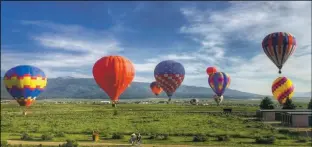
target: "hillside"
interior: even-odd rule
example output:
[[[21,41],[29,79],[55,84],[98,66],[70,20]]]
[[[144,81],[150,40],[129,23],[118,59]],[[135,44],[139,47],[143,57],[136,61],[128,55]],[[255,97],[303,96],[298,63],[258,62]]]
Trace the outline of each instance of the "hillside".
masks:
[[[39,97],[52,98],[90,98],[88,99],[97,98],[108,98],[106,94],[99,88],[93,79],[89,78],[75,78],[65,77],[67,78],[58,77],[60,78],[48,79],[48,84],[46,90]],[[212,97],[215,93],[209,88],[202,87],[188,86],[182,85],[176,92],[173,97],[186,98],[194,97],[199,98]],[[128,99],[135,98],[135,99],[140,98],[146,98],[155,97],[151,92],[149,87],[149,83],[137,82],[133,82],[129,88],[122,94],[120,98]],[[230,89],[227,89],[225,93],[225,97],[230,98],[228,97],[237,98],[249,98],[262,97],[261,95],[253,94]],[[4,86],[3,82],[1,82],[1,98],[10,98],[10,96],[6,90]],[[160,97],[166,97],[165,93],[161,93]]]

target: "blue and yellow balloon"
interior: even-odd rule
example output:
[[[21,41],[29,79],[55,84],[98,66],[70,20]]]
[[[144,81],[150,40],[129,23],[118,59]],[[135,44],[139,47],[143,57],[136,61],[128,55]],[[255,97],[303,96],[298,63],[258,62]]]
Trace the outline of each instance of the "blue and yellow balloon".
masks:
[[[214,99],[218,98],[218,101],[216,101],[218,105],[222,102],[223,98],[223,95],[225,91],[225,89],[229,87],[231,80],[229,75],[223,72],[218,72],[211,74],[208,79],[208,83],[213,91],[214,91],[216,95],[215,94]]]
[[[6,88],[7,90],[13,98],[17,101],[20,106],[23,106],[27,107],[31,106],[36,99],[39,95],[45,88],[47,84],[47,78],[44,72],[40,69],[36,67],[28,65],[21,65],[14,67],[9,70],[6,72],[3,80]]]

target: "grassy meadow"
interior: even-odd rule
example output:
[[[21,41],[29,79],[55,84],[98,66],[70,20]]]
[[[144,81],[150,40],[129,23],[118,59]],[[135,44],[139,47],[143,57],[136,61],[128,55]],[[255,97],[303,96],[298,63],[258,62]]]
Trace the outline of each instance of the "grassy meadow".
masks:
[[[274,146],[311,146],[311,138],[301,137],[296,133],[285,130],[279,130],[268,124],[264,124],[254,118],[255,111],[259,108],[255,106],[233,105],[226,104],[219,106],[214,105],[204,106],[169,104],[119,104],[116,108],[112,108],[111,105],[97,104],[68,104],[38,103],[30,107],[28,116],[22,115],[22,109],[15,104],[1,104],[1,141],[10,140],[20,140],[22,135],[26,133],[29,138],[25,140],[38,141],[64,141],[68,139],[77,140],[79,142],[92,142],[92,131],[96,130],[100,132],[100,142],[123,143],[127,144],[131,133],[140,133],[143,137],[142,144],[170,144],[216,146],[268,146],[265,144],[261,144],[261,141],[256,142],[257,138],[275,137]],[[213,113],[209,113],[209,111],[223,111],[223,108],[233,108],[233,114]],[[197,142],[194,140],[194,136],[199,136],[196,138],[204,138]],[[49,136],[42,140],[42,135]],[[304,108],[307,103],[302,103]]]

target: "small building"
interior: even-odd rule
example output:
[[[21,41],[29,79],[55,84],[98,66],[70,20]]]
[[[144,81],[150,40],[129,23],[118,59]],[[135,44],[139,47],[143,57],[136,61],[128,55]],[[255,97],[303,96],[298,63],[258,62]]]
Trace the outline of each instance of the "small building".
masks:
[[[271,109],[267,110],[268,109],[264,110],[257,110],[256,114],[259,119],[263,121],[281,121],[281,117],[282,113],[291,112],[311,112],[311,110],[307,109]]]
[[[309,112],[287,112],[282,114],[282,125],[292,127],[312,127],[312,113],[311,111]]]

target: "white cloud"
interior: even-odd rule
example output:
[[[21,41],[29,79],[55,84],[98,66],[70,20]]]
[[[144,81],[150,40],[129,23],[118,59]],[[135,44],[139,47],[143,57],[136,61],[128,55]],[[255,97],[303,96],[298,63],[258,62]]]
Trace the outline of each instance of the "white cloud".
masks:
[[[185,53],[187,56],[186,60],[177,59],[169,55],[165,59],[171,59],[179,61],[185,66],[186,72],[186,76],[183,84],[192,85],[208,86],[207,81],[207,76],[205,72],[206,67],[212,65],[217,66],[219,70],[229,73],[232,79],[230,88],[250,92],[261,94],[271,94],[271,83],[280,75],[276,74],[278,70],[275,66],[266,56],[262,50],[261,45],[262,39],[269,33],[280,31],[290,32],[297,38],[298,46],[293,56],[290,57],[284,66],[282,75],[286,76],[292,80],[298,92],[307,91],[311,91],[311,33],[311,2],[235,2],[231,2],[232,5],[227,9],[218,11],[200,10],[194,7],[188,8],[182,8],[181,11],[189,22],[191,24],[180,28],[181,33],[188,35],[195,41],[201,44],[201,48],[192,53]],[[251,43],[259,46],[259,48],[249,49],[258,54],[249,58],[238,56],[234,56],[228,53],[227,43],[233,39],[245,42]],[[165,58],[158,58],[150,59],[144,64],[137,65],[137,70],[148,71],[152,71],[158,62]]]
[[[276,67],[266,56],[263,52],[261,46],[262,39],[269,33],[280,31],[290,32],[296,37],[298,44],[296,52],[289,59],[283,67],[283,74],[293,80],[296,87],[296,91],[311,91],[311,32],[311,6],[311,2],[231,2],[231,5],[228,9],[219,11],[200,10],[193,7],[180,9],[191,25],[181,27],[181,32],[193,36],[194,40],[202,44],[201,50],[206,50],[207,54],[201,54],[201,56],[215,56],[210,59],[218,63],[220,69],[230,74],[232,78],[231,88],[251,92],[262,94],[271,94],[271,84],[278,75]],[[232,39],[260,45],[259,48],[250,49],[259,54],[248,59],[234,56],[227,53],[226,44]],[[224,64],[228,62],[231,64]]]
[[[153,75],[154,68],[160,61],[169,59],[178,61],[184,65],[186,72],[186,76],[183,84],[208,87],[206,71],[207,66],[216,66],[221,71],[229,73],[232,78],[230,89],[234,89],[261,94],[271,94],[271,84],[279,75],[277,74],[278,70],[275,66],[266,56],[262,50],[261,45],[262,39],[268,34],[273,32],[282,31],[289,32],[295,36],[299,45],[293,56],[290,57],[283,68],[283,74],[293,80],[297,92],[311,91],[311,2],[275,2],[227,2],[231,5],[226,9],[214,11],[199,9],[195,7],[187,7],[181,8],[181,12],[189,23],[180,28],[179,33],[187,37],[200,44],[200,48],[194,48],[188,52],[173,53],[166,55],[161,55],[154,58],[144,59],[144,63],[134,63],[136,71],[135,81],[150,82],[154,80]],[[94,62],[101,57],[110,54],[117,54],[121,51],[127,50],[120,47],[118,39],[114,38],[113,32],[88,29],[78,25],[66,25],[58,24],[46,21],[22,21],[26,25],[32,25],[43,28],[49,28],[53,30],[32,37],[40,45],[53,51],[54,52],[50,53],[41,54],[46,51],[34,53],[17,53],[12,50],[7,51],[2,49],[1,60],[1,68],[5,70],[17,64],[30,64],[38,66],[44,69],[49,77],[53,76],[92,77],[91,69]],[[239,56],[230,53],[234,49],[229,47],[229,42],[233,40],[253,45],[258,47],[249,49],[254,53],[252,57],[247,57],[243,54]],[[75,54],[63,53],[75,51]],[[117,25],[114,29],[120,30]]]
[[[39,27],[48,28],[52,29],[54,31],[49,31],[32,37],[35,42],[44,47],[41,52],[20,52],[13,50],[15,49],[2,48],[1,61],[1,67],[3,70],[7,70],[12,67],[18,65],[23,64],[27,64],[37,66],[43,69],[46,73],[48,77],[68,76],[77,77],[86,77],[93,74],[91,70],[93,65],[97,60],[103,56],[115,53],[123,50],[119,45],[118,41],[107,35],[109,37],[103,37],[102,32],[98,32],[84,28],[80,26],[76,25],[67,25],[57,24],[45,21],[23,21],[22,24],[30,24],[35,25]],[[89,70],[82,73],[80,72],[67,72],[76,70],[77,69]],[[46,52],[49,47],[51,52]]]

